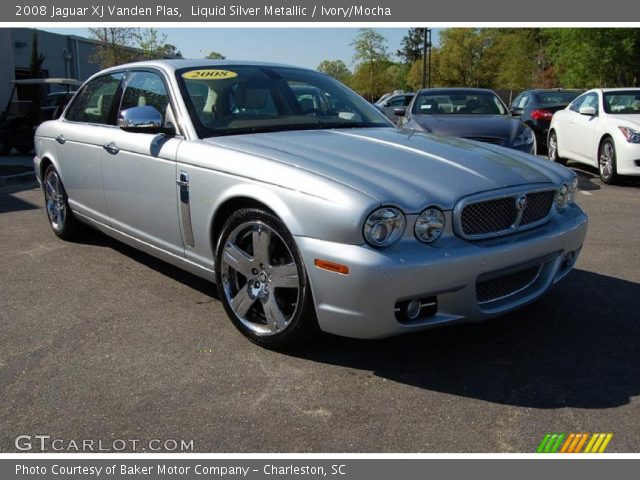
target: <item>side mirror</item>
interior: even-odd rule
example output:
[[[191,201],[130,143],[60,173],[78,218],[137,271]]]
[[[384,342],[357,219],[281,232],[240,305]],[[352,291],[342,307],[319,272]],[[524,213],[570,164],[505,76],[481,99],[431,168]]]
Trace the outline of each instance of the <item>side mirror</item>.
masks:
[[[515,117],[519,117],[520,116],[524,113],[524,109],[523,108],[513,107],[510,110],[510,114]]]
[[[596,116],[596,109],[592,106],[581,106],[579,109],[579,113],[582,115],[591,116]]]
[[[404,107],[400,107],[398,108],[394,108],[393,113],[397,116],[402,117],[406,116],[406,108]]]
[[[163,133],[172,135],[175,134],[175,129],[171,127],[163,127],[164,122],[163,117],[154,107],[148,106],[140,106],[122,110],[119,114],[117,123],[118,127],[125,131],[135,133],[147,133],[154,134]]]

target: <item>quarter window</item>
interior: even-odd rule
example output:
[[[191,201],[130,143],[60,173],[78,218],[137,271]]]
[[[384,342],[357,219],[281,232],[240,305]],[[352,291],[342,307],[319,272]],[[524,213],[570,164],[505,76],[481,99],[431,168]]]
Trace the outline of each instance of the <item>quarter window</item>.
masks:
[[[120,107],[121,111],[129,108],[143,106],[151,106],[161,113],[164,118],[169,102],[169,97],[164,83],[160,75],[152,72],[144,71],[134,71],[128,75],[125,89]]]
[[[113,116],[111,115],[115,100],[118,88],[123,77],[123,73],[120,72],[98,77],[89,82],[83,89],[68,110],[64,119],[74,122],[80,122],[98,124],[113,125]]]

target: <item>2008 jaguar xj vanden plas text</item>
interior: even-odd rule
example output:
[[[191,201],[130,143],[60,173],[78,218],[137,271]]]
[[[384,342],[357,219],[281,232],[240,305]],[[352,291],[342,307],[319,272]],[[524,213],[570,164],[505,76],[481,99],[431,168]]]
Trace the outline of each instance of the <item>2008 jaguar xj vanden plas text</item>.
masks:
[[[236,327],[256,344],[281,349],[301,343],[320,330],[350,337],[378,338],[450,323],[481,320],[502,314],[535,300],[570,271],[582,247],[588,219],[574,201],[577,184],[575,173],[563,166],[516,151],[462,139],[397,129],[372,105],[329,76],[302,68],[259,63],[170,60],[136,63],[108,69],[88,79],[59,119],[41,124],[36,133],[35,169],[44,191],[48,219],[55,234],[64,239],[73,237],[84,223],[215,283],[223,306]]]

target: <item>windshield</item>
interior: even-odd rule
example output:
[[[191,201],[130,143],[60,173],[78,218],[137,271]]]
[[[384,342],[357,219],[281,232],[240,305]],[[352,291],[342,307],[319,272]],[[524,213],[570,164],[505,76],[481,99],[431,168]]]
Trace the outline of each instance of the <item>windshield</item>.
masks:
[[[551,92],[542,92],[536,94],[537,104],[542,105],[549,105],[568,104],[572,102],[582,91],[553,91]]]
[[[640,114],[640,90],[627,90],[623,91],[604,92],[604,109],[606,113],[619,114]]]
[[[419,115],[450,114],[468,114],[491,115],[506,115],[507,111],[503,103],[494,93],[485,91],[461,92],[456,91],[446,92],[431,92],[428,91],[419,93],[413,105],[412,113]]]
[[[277,131],[334,128],[391,127],[390,123],[380,112],[361,97],[330,77],[317,72],[284,67],[217,65],[178,70],[176,75],[192,120],[201,138],[224,135]]]

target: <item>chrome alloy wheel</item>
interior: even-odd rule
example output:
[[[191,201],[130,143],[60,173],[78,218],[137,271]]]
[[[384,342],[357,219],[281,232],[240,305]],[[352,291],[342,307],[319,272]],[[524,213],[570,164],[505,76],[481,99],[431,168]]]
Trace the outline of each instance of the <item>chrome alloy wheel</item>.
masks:
[[[553,132],[549,137],[548,146],[548,158],[552,161],[557,161],[557,140],[556,136]]]
[[[614,172],[614,160],[615,154],[613,144],[609,141],[605,141],[600,151],[599,164],[600,174],[603,180],[609,179],[613,176]]]
[[[274,335],[285,330],[295,316],[301,301],[301,286],[298,267],[291,251],[279,234],[263,222],[255,220],[243,223],[234,229],[228,237],[222,253],[222,285],[226,299],[234,313],[244,326],[257,335],[264,336]]]
[[[57,232],[64,230],[66,216],[67,216],[66,206],[62,184],[57,172],[53,169],[49,169],[46,174],[44,183],[45,203],[48,216],[51,226]]]

